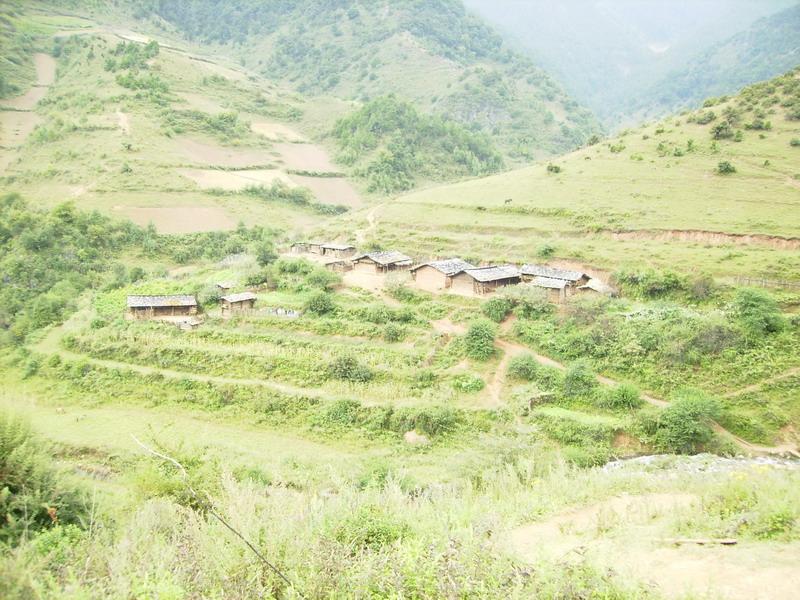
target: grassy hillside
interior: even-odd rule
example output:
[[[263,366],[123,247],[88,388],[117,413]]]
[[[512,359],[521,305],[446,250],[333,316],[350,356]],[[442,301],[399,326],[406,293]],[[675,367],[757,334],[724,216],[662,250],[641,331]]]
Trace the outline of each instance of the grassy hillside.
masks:
[[[526,59],[510,50],[488,26],[466,13],[459,0],[439,0],[435,2],[302,2],[266,3],[242,0],[221,5],[215,2],[134,3],[133,13],[151,27],[176,28],[191,39],[218,46],[218,51],[233,55],[249,68],[290,84],[306,95],[323,93],[365,102],[392,93],[430,114],[444,115],[490,136],[506,157],[515,162],[562,152],[575,147],[598,129],[592,116],[570,99],[552,79]]]
[[[369,231],[386,245],[405,243],[421,253],[479,256],[488,260],[529,260],[541,255],[611,271],[626,267],[673,268],[723,277],[750,276],[796,279],[800,269],[796,240],[800,235],[800,182],[798,173],[800,122],[797,118],[799,74],[795,71],[769,82],[750,86],[734,97],[709,100],[705,108],[625,131],[617,138],[601,141],[551,162],[495,176],[416,192],[389,203],[370,213],[378,225]],[[726,172],[729,163],[736,172]]]

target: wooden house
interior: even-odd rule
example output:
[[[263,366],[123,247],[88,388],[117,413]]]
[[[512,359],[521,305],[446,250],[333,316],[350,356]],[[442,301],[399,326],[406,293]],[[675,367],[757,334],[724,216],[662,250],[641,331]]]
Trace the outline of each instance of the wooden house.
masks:
[[[197,314],[198,306],[196,297],[192,295],[128,295],[127,303],[126,319],[150,319],[191,316]]]
[[[534,277],[529,283],[525,284],[528,285],[545,289],[547,293],[548,300],[557,303],[562,303],[566,300],[569,283],[567,280],[538,276],[540,277]]]
[[[440,260],[419,264],[411,269],[412,276],[419,288],[433,292],[449,289],[452,285],[453,277],[464,270],[475,268],[473,265],[459,258],[452,258],[450,259]]]
[[[228,293],[229,291],[235,287],[233,283],[225,281],[226,282],[219,282],[215,284],[216,288],[221,292],[224,293]]]
[[[321,245],[321,252],[323,256],[342,259],[352,257],[356,252],[356,247],[347,244],[331,243],[326,243]]]
[[[344,273],[349,271],[353,269],[352,263],[348,260],[342,259],[326,262],[324,265],[327,270],[334,272],[340,273]]]
[[[304,254],[309,252],[309,244],[305,242],[295,242],[291,244],[290,250],[292,254]]]
[[[411,258],[397,251],[379,251],[359,255],[352,258],[353,265],[355,271],[363,273],[376,274],[383,274],[394,271],[410,269],[412,262]]]
[[[514,266],[486,266],[466,269],[454,275],[451,279],[451,290],[458,293],[483,295],[491,292],[501,287],[520,283],[520,273]]]
[[[243,292],[222,296],[221,301],[222,317],[228,317],[235,313],[239,313],[246,312],[253,309],[257,296],[251,292]]]

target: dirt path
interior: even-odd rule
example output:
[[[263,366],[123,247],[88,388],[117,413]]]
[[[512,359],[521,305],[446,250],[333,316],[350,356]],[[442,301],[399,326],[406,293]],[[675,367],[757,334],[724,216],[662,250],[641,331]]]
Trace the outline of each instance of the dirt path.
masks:
[[[355,230],[355,238],[357,244],[362,244],[366,241],[367,234],[375,229],[377,224],[376,219],[377,210],[384,204],[380,204],[371,208],[366,214],[367,225],[366,227]]]
[[[800,567],[796,561],[799,543],[770,544],[742,542],[735,546],[672,545],[661,541],[673,536],[673,523],[680,514],[698,511],[699,498],[687,493],[651,493],[639,495],[622,495],[564,512],[541,521],[513,529],[509,536],[510,547],[520,556],[533,564],[543,557],[561,562],[586,561],[600,569],[611,568],[625,581],[636,580],[650,584],[667,598],[682,598],[712,592],[713,596],[733,600],[766,600],[795,598],[800,581]]]
[[[117,109],[116,114],[118,122],[118,126],[124,135],[130,135],[130,121],[129,116],[125,113]]]
[[[725,394],[722,397],[729,398],[752,392],[757,391],[766,385],[800,374],[800,367],[794,367],[780,374],[768,378],[762,381]]]

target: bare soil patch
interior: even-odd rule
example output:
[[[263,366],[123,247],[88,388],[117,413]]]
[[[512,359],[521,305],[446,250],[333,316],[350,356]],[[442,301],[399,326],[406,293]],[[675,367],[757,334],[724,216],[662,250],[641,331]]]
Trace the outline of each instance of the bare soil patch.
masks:
[[[363,204],[359,195],[347,179],[341,178],[300,176],[295,175],[289,176],[297,185],[309,188],[317,200],[322,203],[343,205],[352,208],[358,208]]]
[[[263,121],[253,121],[251,124],[251,130],[256,133],[274,141],[298,142],[302,143],[307,142],[306,138],[288,126],[278,123]]]
[[[222,189],[232,191],[239,191],[251,186],[263,185],[268,186],[278,180],[294,188],[294,182],[282,171],[267,169],[260,170],[232,171],[192,169],[178,169],[179,173],[195,182],[202,189]]]
[[[184,93],[179,95],[190,109],[212,114],[218,114],[227,110],[217,102],[203,95],[192,93]]]
[[[113,209],[142,227],[152,222],[159,233],[176,234],[221,230],[234,230],[237,224],[222,208],[216,207],[192,206],[170,207],[126,207],[118,206]]]
[[[636,231],[626,231],[610,232],[611,237],[617,240],[648,240],[696,242],[711,245],[760,245],[778,249],[800,249],[800,238],[787,238],[762,234],[739,234],[697,230],[638,230]]]
[[[205,164],[226,167],[241,168],[251,166],[262,166],[274,163],[274,158],[269,152],[258,149],[250,149],[230,148],[212,143],[204,142],[189,138],[179,138],[175,140],[177,147],[177,153],[193,163]]]
[[[22,144],[41,120],[39,116],[32,112],[12,111],[0,111],[0,146],[7,148],[13,148]]]
[[[667,597],[683,597],[687,594],[706,594],[731,600],[772,599],[792,599],[800,585],[800,565],[795,561],[800,544],[740,544],[736,546],[704,546],[688,545],[674,546],[661,541],[668,537],[668,518],[698,502],[693,495],[675,493],[617,497],[563,513],[541,522],[517,528],[510,533],[510,544],[518,554],[529,560],[545,557],[568,560],[579,556],[602,568],[612,569],[626,579],[633,578],[653,584]]]
[[[338,170],[332,162],[328,154],[322,147],[311,144],[283,143],[276,143],[273,147],[279,158],[288,169],[322,172],[334,172]]]
[[[120,129],[124,135],[130,135],[130,121],[129,116],[125,113],[117,109],[116,114],[118,125]]]
[[[56,74],[56,61],[52,56],[42,53],[36,53],[34,56],[34,63],[37,75],[37,83],[41,86],[50,86],[55,82]]]

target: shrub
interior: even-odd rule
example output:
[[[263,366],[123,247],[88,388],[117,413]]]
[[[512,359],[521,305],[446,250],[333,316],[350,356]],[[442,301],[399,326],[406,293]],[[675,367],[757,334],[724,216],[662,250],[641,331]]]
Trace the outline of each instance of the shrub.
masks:
[[[495,352],[494,341],[496,333],[494,324],[487,320],[478,320],[471,325],[465,337],[466,350],[468,357],[478,360],[486,360],[493,356]]]
[[[556,174],[560,173],[563,169],[558,165],[554,165],[556,164],[549,163],[546,168],[547,172],[550,173]]]
[[[585,361],[579,360],[571,364],[568,368],[565,374],[563,386],[564,392],[567,397],[583,397],[592,395],[598,384],[596,377],[589,365]]]
[[[601,405],[613,409],[632,409],[639,408],[644,402],[637,387],[628,383],[622,383],[614,387],[608,389],[601,399]]]
[[[52,466],[53,460],[45,445],[35,437],[28,423],[6,411],[0,411],[0,543],[15,544],[27,533],[45,529],[58,525],[80,524],[85,514],[85,507],[80,489],[67,483]]]
[[[496,296],[485,302],[482,307],[482,312],[491,320],[498,323],[503,321],[511,311],[513,307],[513,301],[506,297]]]
[[[500,296],[513,302],[515,306],[514,313],[519,317],[529,319],[535,319],[548,314],[554,310],[553,304],[549,302],[545,289],[529,286],[509,286],[500,292]]]
[[[331,377],[337,379],[357,383],[364,383],[369,381],[373,378],[373,374],[367,366],[363,365],[353,356],[346,355],[335,358],[328,368],[328,372]]]
[[[742,325],[748,334],[752,336],[761,336],[782,331],[786,325],[786,321],[777,302],[765,291],[745,288],[738,291],[731,306],[731,313]]]
[[[723,121],[711,128],[712,135],[715,140],[726,139],[732,138],[734,136],[734,132],[730,125],[727,121]]]
[[[717,173],[724,175],[728,174],[732,174],[737,172],[736,168],[728,161],[722,161],[718,163],[717,169]]]
[[[399,540],[410,532],[408,526],[389,513],[384,508],[374,505],[366,505],[351,513],[336,526],[333,533],[333,537],[336,541],[349,547],[353,554],[365,550],[376,550]]]
[[[512,377],[520,380],[533,381],[536,377],[539,370],[539,363],[533,355],[529,354],[522,354],[512,358],[508,367],[508,374]]]
[[[416,372],[412,378],[411,387],[415,389],[424,389],[432,387],[436,384],[437,378],[436,373],[433,371],[428,369],[424,369]]]
[[[405,330],[401,327],[390,322],[384,329],[383,339],[387,342],[398,342],[402,340],[405,336]]]
[[[790,142],[790,146],[795,147],[800,147],[800,138],[792,138]]]
[[[324,291],[320,291],[313,294],[307,301],[304,307],[305,311],[318,315],[324,315],[333,312],[335,309],[335,304],[331,295]]]
[[[465,393],[473,393],[481,391],[485,386],[485,382],[479,377],[475,375],[467,373],[463,373],[455,376],[452,381],[451,384],[454,390]]]
[[[539,247],[536,251],[536,255],[540,258],[545,259],[552,257],[555,253],[556,249],[553,245],[545,243]]]
[[[696,391],[685,391],[664,409],[649,411],[639,418],[638,425],[644,441],[650,444],[659,452],[691,454],[699,452],[713,440],[712,420],[718,418],[720,410],[716,401]]]

